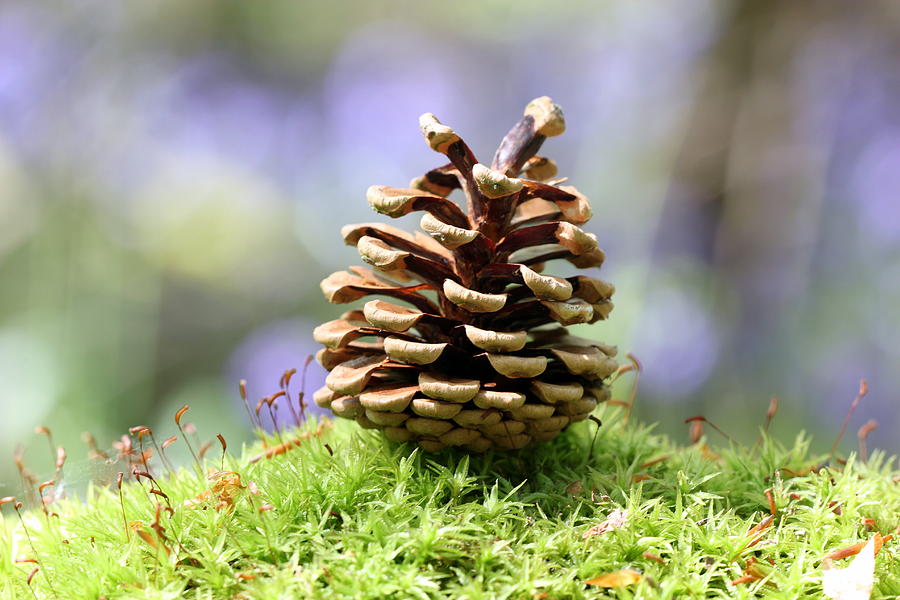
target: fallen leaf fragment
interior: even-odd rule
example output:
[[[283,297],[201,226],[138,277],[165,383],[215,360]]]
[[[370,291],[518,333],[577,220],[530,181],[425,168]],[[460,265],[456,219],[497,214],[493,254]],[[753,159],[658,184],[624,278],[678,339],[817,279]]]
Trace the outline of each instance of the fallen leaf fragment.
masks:
[[[666,460],[671,457],[671,454],[663,454],[647,461],[639,466],[639,468],[644,469],[662,462]]]
[[[826,556],[824,560],[834,561],[856,555],[866,547],[867,542],[859,542],[859,543],[848,546],[835,551]],[[874,552],[876,556],[885,542],[890,541],[894,535],[890,534],[883,537],[877,532],[870,541],[874,541]]]
[[[213,499],[217,500],[215,508],[220,511],[224,509],[231,510],[234,506],[236,497],[239,492],[246,488],[241,484],[241,479],[239,474],[235,472],[225,471],[218,471],[209,475],[208,479],[215,481],[210,488],[202,492],[193,498],[189,499],[184,502],[184,507],[195,507],[202,506]]]
[[[637,583],[642,579],[642,575],[636,571],[631,569],[623,569],[599,576],[585,581],[585,585],[592,585],[607,588],[616,588],[625,587]]]
[[[837,568],[833,560],[828,558],[824,559],[822,564],[823,574],[823,591],[826,597],[836,600],[868,600],[871,596],[874,580],[876,545],[877,533],[864,546],[847,568]]]
[[[566,494],[574,496],[581,494],[583,490],[583,486],[581,481],[576,480],[571,483],[567,486],[565,490]]]
[[[760,580],[768,577],[771,573],[771,569],[759,563],[755,557],[750,557],[747,561],[741,577],[731,581],[731,585],[735,586]],[[778,588],[773,582],[767,580],[766,584],[772,587]]]
[[[775,518],[771,514],[764,517],[759,523],[749,530],[747,536],[750,537],[757,535],[756,537],[746,544],[744,548],[749,548],[757,544],[763,537],[762,533],[770,526]]]
[[[583,539],[588,539],[622,527],[627,521],[629,514],[628,510],[616,509],[609,513],[605,520],[597,525],[593,526],[583,534]]]
[[[144,522],[137,520],[129,522],[130,529],[136,533],[141,539],[153,548],[157,550],[163,550],[167,556],[171,554],[171,549],[165,544],[160,542],[155,536],[145,529]]]
[[[774,518],[771,514],[765,516],[758,524],[753,527],[748,531],[747,536],[750,537],[765,530],[772,524]]]
[[[707,460],[713,462],[719,461],[721,458],[721,456],[713,451],[707,444],[702,444],[700,447],[700,452],[702,457]]]
[[[270,459],[285,453],[294,448],[301,446],[304,442],[312,437],[319,437],[326,431],[331,428],[331,421],[322,421],[314,432],[302,432],[295,438],[284,442],[272,447],[266,448],[264,452],[253,457],[249,462],[254,463],[264,459]]]

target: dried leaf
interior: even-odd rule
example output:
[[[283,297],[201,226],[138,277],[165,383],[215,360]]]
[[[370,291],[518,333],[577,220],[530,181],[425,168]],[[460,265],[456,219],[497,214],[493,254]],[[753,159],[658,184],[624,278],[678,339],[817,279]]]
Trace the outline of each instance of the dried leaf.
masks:
[[[621,527],[626,524],[629,514],[628,510],[616,509],[611,512],[603,522],[588,529],[583,535],[583,539],[588,539],[608,532]]]
[[[323,420],[314,432],[303,432],[298,434],[296,438],[289,440],[275,446],[267,448],[264,452],[251,458],[249,462],[254,463],[264,459],[270,459],[285,453],[295,447],[301,446],[305,440],[315,437],[319,437],[331,428],[332,424],[327,420]]]
[[[700,445],[700,453],[703,458],[712,462],[720,461],[721,456],[714,452],[707,444]]]
[[[645,469],[657,464],[665,461],[671,457],[671,454],[663,454],[647,461],[639,466],[640,469]]]
[[[166,544],[162,543],[152,534],[143,527],[145,527],[142,521],[136,520],[130,522],[129,525],[130,529],[135,532],[138,536],[154,549],[158,550],[160,549],[164,551],[166,555],[171,555],[171,549]]]
[[[758,562],[756,558],[752,556],[747,560],[742,576],[732,581],[730,585],[734,586],[749,583],[764,579],[770,575],[772,569],[767,565]],[[766,581],[766,585],[777,589],[777,585],[771,581]]]
[[[848,567],[842,569],[835,566],[833,560],[826,558],[822,563],[823,575],[823,591],[826,597],[838,600],[868,600],[871,596],[874,580],[876,538],[873,536],[865,545]]]
[[[748,537],[751,537],[761,532],[770,527],[773,521],[774,521],[774,517],[770,514],[765,516],[760,522],[749,530],[747,534]]]
[[[864,541],[848,546],[835,551],[826,556],[824,560],[834,561],[856,555],[863,550],[866,544]],[[883,544],[889,541],[893,536],[892,534],[882,537],[877,531],[874,536],[874,553],[877,555]]]
[[[566,487],[565,492],[569,495],[575,496],[581,494],[583,490],[583,486],[581,481],[576,480],[571,483]]]
[[[623,569],[599,576],[585,581],[585,585],[592,585],[607,588],[614,588],[625,587],[636,583],[640,581],[643,575],[631,569]]]
[[[233,509],[236,497],[241,490],[246,488],[241,483],[241,479],[239,474],[234,472],[213,472],[208,478],[215,481],[209,489],[205,490],[193,498],[185,501],[183,506],[190,507],[195,507],[202,506],[214,498],[217,502],[215,506],[216,510]]]

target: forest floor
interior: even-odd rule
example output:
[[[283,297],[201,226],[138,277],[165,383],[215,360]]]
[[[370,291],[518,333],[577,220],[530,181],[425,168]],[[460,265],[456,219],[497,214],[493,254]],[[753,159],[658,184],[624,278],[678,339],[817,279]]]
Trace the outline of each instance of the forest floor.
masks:
[[[91,490],[86,500],[59,500],[43,511],[21,509],[19,518],[8,500],[0,524],[0,598],[243,598],[510,598],[532,600],[567,598],[678,598],[823,597],[823,579],[831,578],[830,597],[864,599],[866,587],[874,580],[873,598],[900,595],[900,553],[890,536],[900,523],[900,486],[893,460],[876,451],[864,462],[853,454],[846,460],[810,455],[808,439],[801,435],[788,446],[763,436],[754,448],[705,439],[684,447],[638,423],[625,423],[620,408],[605,406],[597,411],[603,425],[590,421],[577,424],[555,441],[521,451],[468,456],[454,450],[431,456],[408,445],[396,445],[347,421],[311,423],[266,441],[270,448],[284,442],[289,451],[257,461],[263,446],[245,447],[239,457],[210,452],[203,466],[123,483]],[[862,595],[834,595],[841,584],[862,586]]]

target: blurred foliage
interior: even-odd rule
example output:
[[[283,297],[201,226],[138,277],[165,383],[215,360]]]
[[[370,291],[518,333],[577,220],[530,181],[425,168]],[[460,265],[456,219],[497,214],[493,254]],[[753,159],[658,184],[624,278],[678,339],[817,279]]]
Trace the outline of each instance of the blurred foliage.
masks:
[[[493,147],[530,98],[548,93],[566,109],[570,130],[548,148],[572,182],[592,198],[597,216],[589,225],[610,256],[603,272],[618,288],[613,319],[587,332],[637,354],[645,365],[637,412],[680,435],[684,417],[701,412],[739,438],[752,439],[773,393],[783,397],[775,435],[806,427],[826,446],[863,376],[873,389],[858,417],[880,420],[872,444],[900,451],[889,431],[898,427],[900,304],[900,141],[898,4],[883,0],[856,5],[833,1],[780,3],[773,0],[614,2],[400,2],[162,2],[112,5],[93,0],[65,4],[19,0],[0,4],[0,401],[0,456],[22,441],[38,471],[45,448],[29,434],[36,424],[48,425],[73,456],[83,429],[108,443],[130,424],[159,424],[183,401],[202,409],[201,436],[246,430],[235,381],[246,376],[255,399],[272,390],[284,368],[299,367],[315,347],[308,335],[316,322],[337,314],[319,295],[318,280],[358,258],[340,243],[339,225],[375,219],[362,197],[370,183],[399,185],[438,162],[418,136],[416,117],[429,110],[460,131],[477,151]],[[10,464],[2,465],[0,482],[14,480]],[[313,369],[307,387],[316,388],[323,374]]]

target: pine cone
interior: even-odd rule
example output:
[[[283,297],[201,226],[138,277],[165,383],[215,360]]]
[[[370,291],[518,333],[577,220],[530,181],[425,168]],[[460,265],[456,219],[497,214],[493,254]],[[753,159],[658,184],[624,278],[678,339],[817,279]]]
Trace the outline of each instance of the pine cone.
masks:
[[[363,261],[375,269],[358,266],[329,275],[320,285],[328,301],[348,304],[370,294],[391,298],[372,300],[315,329],[314,339],[325,346],[316,357],[329,372],[325,386],[314,394],[316,403],[367,428],[381,428],[391,441],[415,441],[428,452],[459,445],[479,453],[489,448],[514,449],[554,438],[571,423],[585,419],[598,403],[610,397],[604,380],[616,370],[616,348],[568,334],[566,326],[606,319],[612,308],[613,285],[581,274],[565,278],[542,274],[545,262],[562,258],[579,269],[600,266],[605,258],[594,236],[578,228],[592,216],[588,200],[572,186],[559,185],[555,162],[536,154],[546,137],[560,135],[566,127],[561,109],[546,96],[527,105],[523,116],[502,141],[489,168],[481,164],[457,134],[429,113],[420,118],[420,129],[431,148],[449,158],[449,162],[412,181],[408,190],[374,185],[366,193],[373,210],[394,218],[422,210],[421,231],[411,234],[381,222],[345,226],[342,231],[345,243],[356,246]],[[467,199],[467,212],[446,197],[459,187]]]

